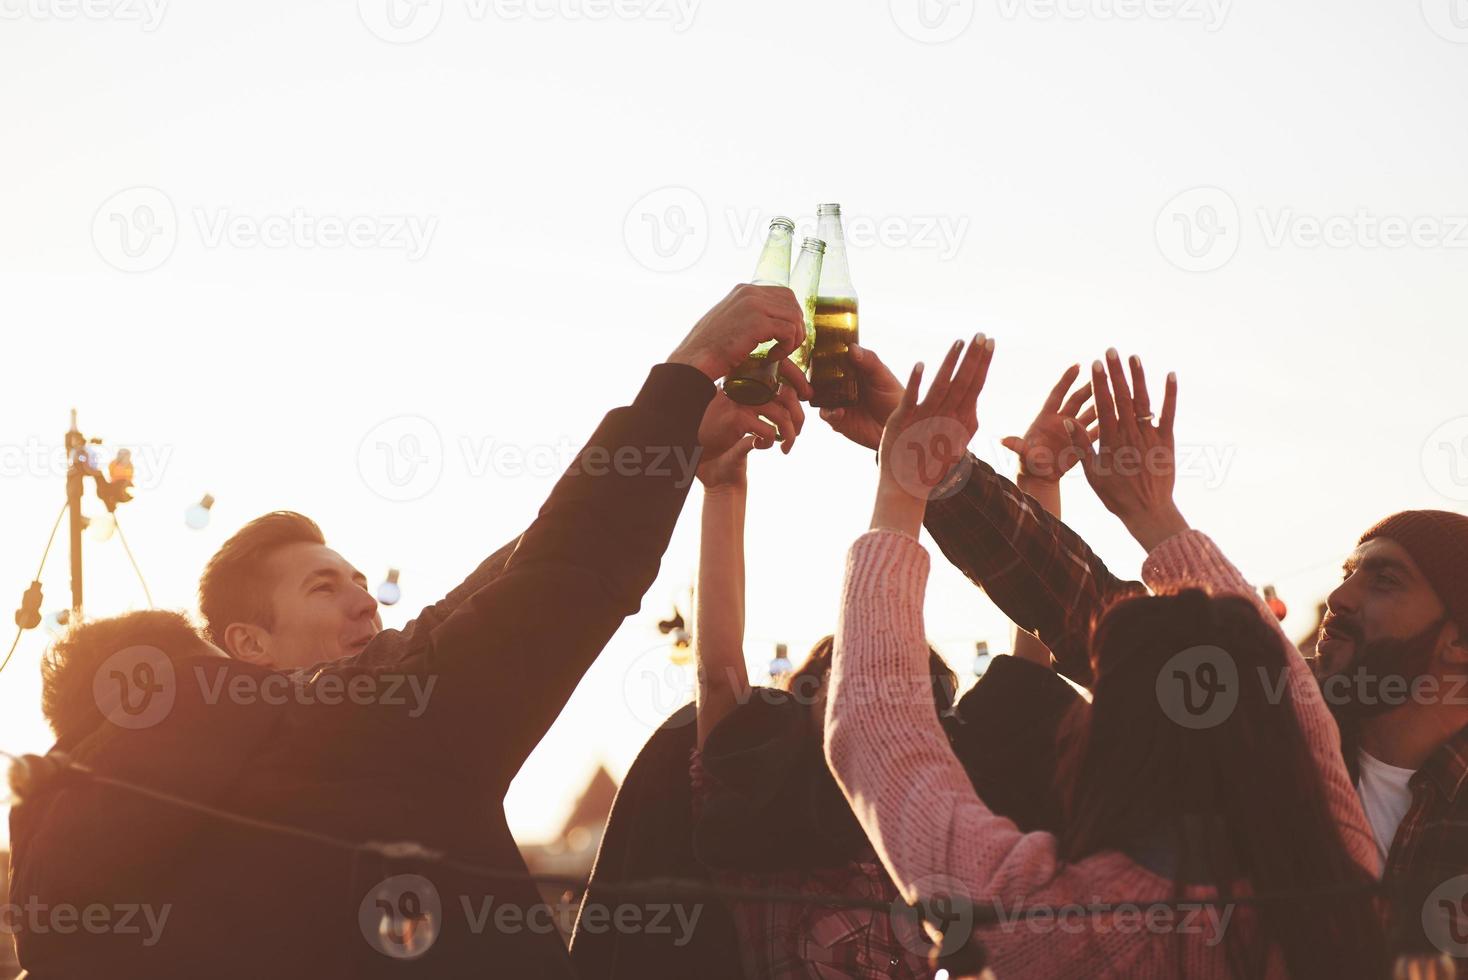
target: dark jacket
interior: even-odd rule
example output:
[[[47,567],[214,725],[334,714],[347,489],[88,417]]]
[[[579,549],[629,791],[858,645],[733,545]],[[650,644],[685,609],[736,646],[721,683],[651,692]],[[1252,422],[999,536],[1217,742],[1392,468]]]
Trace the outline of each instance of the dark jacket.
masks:
[[[129,731],[109,724],[61,748],[94,770],[244,815],[357,841],[415,841],[465,862],[522,875],[527,871],[507,827],[501,801],[508,785],[608,639],[651,586],[687,493],[689,471],[676,460],[696,460],[698,423],[715,389],[705,376],[684,366],[658,365],[631,406],[610,412],[515,547],[486,562],[476,574],[487,583],[427,610],[406,631],[393,631],[358,658],[287,676],[231,660],[199,658],[176,663],[172,709],[153,726]],[[570,960],[534,886],[522,881],[493,880],[407,859],[391,861],[244,827],[71,776],[12,810],[12,902],[42,908],[104,906],[119,920],[127,906],[169,915],[150,946],[147,933],[23,927],[16,937],[21,962],[36,980],[64,977],[570,977]],[[431,909],[434,898],[442,916],[418,920],[418,957],[401,959],[382,951],[412,950],[378,931],[384,908]],[[218,682],[256,684],[289,676],[291,697],[221,697]],[[327,690],[352,690],[355,682],[373,703],[325,699]],[[406,683],[415,679],[429,692],[428,698],[405,697]],[[396,891],[378,891],[384,879],[412,874],[427,880],[398,879]]]

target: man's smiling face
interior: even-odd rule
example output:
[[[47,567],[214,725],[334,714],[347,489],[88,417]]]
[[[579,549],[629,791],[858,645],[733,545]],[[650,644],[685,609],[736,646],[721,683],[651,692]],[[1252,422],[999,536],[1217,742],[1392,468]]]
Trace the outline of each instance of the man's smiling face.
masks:
[[[333,550],[320,543],[298,542],[276,548],[265,561],[266,579],[274,583],[269,592],[273,616],[270,630],[259,629],[260,661],[280,669],[292,669],[340,659],[360,653],[382,628],[377,602],[368,589],[365,576]]]
[[[1343,582],[1331,593],[1317,643],[1322,676],[1339,673],[1356,665],[1363,651],[1378,643],[1411,640],[1443,619],[1445,607],[1405,549],[1390,539],[1377,537],[1362,543],[1345,563]]]

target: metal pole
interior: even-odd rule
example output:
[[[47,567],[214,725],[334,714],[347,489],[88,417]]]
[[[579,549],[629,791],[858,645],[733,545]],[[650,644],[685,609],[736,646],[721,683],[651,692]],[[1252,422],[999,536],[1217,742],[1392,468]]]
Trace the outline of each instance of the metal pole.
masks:
[[[71,428],[66,434],[66,445],[69,460],[66,487],[69,515],[72,612],[71,623],[80,622],[83,601],[82,542],[83,518],[81,508],[84,481],[85,439],[77,428],[77,413],[74,407],[71,411]]]

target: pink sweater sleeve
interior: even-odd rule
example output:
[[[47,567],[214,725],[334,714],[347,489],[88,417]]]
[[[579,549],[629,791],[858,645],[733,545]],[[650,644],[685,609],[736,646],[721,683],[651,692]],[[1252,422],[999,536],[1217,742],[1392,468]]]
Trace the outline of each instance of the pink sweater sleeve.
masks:
[[[1379,874],[1378,854],[1371,830],[1341,755],[1339,729],[1306,662],[1283,631],[1272,611],[1210,538],[1199,531],[1186,531],[1168,539],[1151,552],[1143,567],[1143,579],[1154,593],[1172,592],[1187,587],[1200,587],[1212,594],[1236,594],[1254,601],[1265,621],[1274,626],[1285,649],[1291,700],[1298,724],[1307,741],[1322,779],[1332,814],[1341,832],[1343,844],[1356,862],[1375,876]]]
[[[895,884],[908,901],[941,893],[976,898],[992,895],[1035,897],[1034,889],[1054,882],[1058,866],[1055,837],[1045,833],[1020,834],[1014,823],[991,812],[979,799],[939,724],[930,688],[922,605],[929,566],[928,552],[911,536],[890,530],[873,530],[860,537],[849,551],[827,708],[825,746],[828,763]]]

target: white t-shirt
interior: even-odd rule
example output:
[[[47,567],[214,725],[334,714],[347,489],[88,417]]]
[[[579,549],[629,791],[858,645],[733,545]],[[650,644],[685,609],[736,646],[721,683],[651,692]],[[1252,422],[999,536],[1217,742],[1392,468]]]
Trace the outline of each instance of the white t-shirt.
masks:
[[[1387,764],[1363,751],[1359,751],[1359,776],[1357,788],[1365,813],[1373,831],[1383,868],[1398,827],[1410,807],[1412,796],[1409,781],[1416,771]]]

